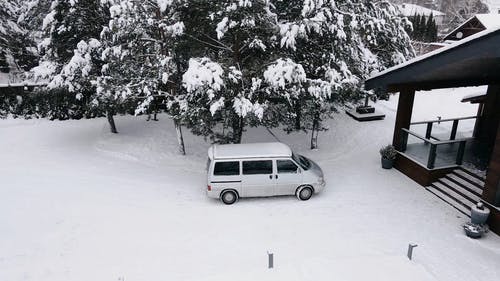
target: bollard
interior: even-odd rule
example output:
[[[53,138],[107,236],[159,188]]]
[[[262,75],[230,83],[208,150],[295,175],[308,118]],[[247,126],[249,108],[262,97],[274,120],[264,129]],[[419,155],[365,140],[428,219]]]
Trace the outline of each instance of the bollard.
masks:
[[[272,253],[267,252],[268,254],[268,267],[269,269],[273,268],[273,262],[274,264],[273,257],[274,259],[274,254]]]
[[[417,244],[412,244],[410,243],[408,247],[408,250],[407,255],[410,261],[411,260],[412,260],[413,247],[414,248],[418,246]]]

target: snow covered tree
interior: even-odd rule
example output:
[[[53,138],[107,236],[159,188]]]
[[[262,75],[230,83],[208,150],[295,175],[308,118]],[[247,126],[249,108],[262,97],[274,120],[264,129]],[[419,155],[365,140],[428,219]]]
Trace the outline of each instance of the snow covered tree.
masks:
[[[20,13],[20,5],[18,1],[0,0],[0,72],[9,72],[13,70],[21,71],[26,70],[34,66],[35,59],[34,44],[29,38],[27,30],[25,29],[17,23],[17,19]]]
[[[327,1],[323,0],[285,1],[276,1],[276,8],[279,12],[281,47],[290,50],[285,55],[303,68],[305,75],[300,86],[284,87],[289,104],[288,111],[293,113],[288,116],[295,118],[294,122],[288,118],[284,118],[284,124],[294,124],[288,129],[310,129],[312,133],[311,147],[315,148],[317,131],[327,129],[322,126],[321,120],[330,117],[338,105],[356,101],[368,93],[363,90],[363,82],[371,73],[402,62],[413,55],[409,37],[404,28],[409,24],[407,20],[398,16],[395,8],[389,2],[377,2],[362,0]]]
[[[41,23],[41,38],[38,46],[41,58],[38,66],[32,69],[34,77],[48,82],[48,91],[57,95],[64,91],[69,97],[65,99],[66,107],[79,106],[78,110],[68,112],[67,119],[81,118],[82,112],[85,117],[103,116],[107,109],[92,101],[92,97],[96,89],[92,79],[99,73],[102,64],[100,56],[100,49],[101,45],[98,39],[103,26],[109,21],[109,15],[107,11],[98,0],[53,0],[47,8],[47,1],[34,1],[28,5],[22,16],[22,20],[27,25],[31,25],[27,22],[40,22],[40,16],[36,15],[35,11],[46,11]],[[73,115],[74,111],[78,113]],[[110,124],[113,128],[112,121]]]
[[[111,105],[128,100],[135,102],[135,114],[145,113],[153,107],[163,103],[169,105],[169,109],[175,112],[175,97],[181,86],[181,77],[183,69],[179,55],[182,48],[182,37],[184,30],[184,25],[178,14],[178,10],[183,1],[124,1],[102,1],[109,4],[111,17],[109,23],[103,30],[101,34],[103,64],[100,76],[96,78],[97,90],[95,97],[97,102]],[[179,136],[180,153],[185,153],[180,127],[176,114],[173,114],[175,123]]]
[[[198,1],[187,6],[190,17],[185,22],[185,34],[192,39],[193,44],[204,46],[203,56],[190,61],[188,75],[184,75],[184,83],[188,92],[182,102],[184,118],[195,133],[209,136],[221,142],[240,142],[244,126],[262,124],[269,126],[284,124],[287,130],[304,129],[313,130],[313,135],[324,128],[320,120],[329,117],[336,110],[335,106],[354,101],[367,94],[363,89],[362,82],[370,73],[401,62],[413,55],[409,39],[404,29],[409,22],[399,17],[393,6],[386,2],[356,1],[301,1],[280,1],[249,0],[245,1]]]
[[[197,48],[191,52],[200,54],[199,58],[194,58],[189,61],[189,68],[183,78],[186,94],[180,97],[180,114],[194,133],[211,137],[215,141],[224,143],[229,142],[240,143],[245,126],[258,124],[262,121],[264,109],[267,105],[266,93],[260,91],[264,67],[274,59],[274,55],[272,51],[277,45],[277,27],[276,16],[272,11],[273,7],[269,1],[260,0],[224,1],[212,1],[205,0],[190,2],[184,10],[185,34]]]

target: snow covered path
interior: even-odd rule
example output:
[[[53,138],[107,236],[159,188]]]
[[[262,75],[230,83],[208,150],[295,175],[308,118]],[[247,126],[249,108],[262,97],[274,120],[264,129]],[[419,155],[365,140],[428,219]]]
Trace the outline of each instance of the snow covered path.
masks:
[[[105,119],[57,122],[41,120],[0,120],[0,280],[317,280],[500,280],[500,238],[492,233],[479,240],[466,238],[460,226],[467,220],[461,214],[443,203],[398,171],[381,169],[378,149],[391,140],[394,121],[394,100],[376,105],[389,115],[384,121],[359,123],[341,114],[331,121],[331,130],[320,136],[320,151],[307,150],[308,138],[305,134],[286,135],[278,130],[273,130],[282,141],[315,160],[324,168],[327,185],[325,192],[306,202],[301,202],[292,197],[241,200],[233,206],[226,206],[205,196],[205,167],[207,143],[186,133],[188,155],[184,157],[176,154],[175,132],[170,120],[161,115],[159,122],[145,122],[143,117],[120,117],[117,121],[119,135],[109,135]],[[244,136],[246,142],[272,141],[273,137],[262,129],[249,129]],[[407,247],[410,242],[418,244],[411,262],[405,258]],[[267,270],[267,250],[275,253],[275,269]]]

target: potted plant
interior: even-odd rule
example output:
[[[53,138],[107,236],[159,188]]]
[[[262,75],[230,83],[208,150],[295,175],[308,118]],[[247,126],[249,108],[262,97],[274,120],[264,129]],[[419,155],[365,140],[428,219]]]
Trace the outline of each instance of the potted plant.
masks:
[[[396,157],[397,153],[397,151],[393,145],[388,145],[386,146],[381,148],[380,151],[382,168],[386,169],[390,169],[393,167],[393,163]]]

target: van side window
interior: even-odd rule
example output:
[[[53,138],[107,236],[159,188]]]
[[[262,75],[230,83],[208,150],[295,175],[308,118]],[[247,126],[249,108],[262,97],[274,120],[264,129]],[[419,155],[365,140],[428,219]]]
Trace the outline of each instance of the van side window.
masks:
[[[243,161],[243,173],[244,175],[265,174],[272,174],[272,160],[258,160],[256,161]]]
[[[297,173],[297,171],[298,167],[290,160],[277,160],[277,169],[278,173]]]
[[[232,161],[228,162],[216,162],[214,168],[214,175],[217,176],[226,176],[239,175],[240,173],[239,165],[239,161]]]

